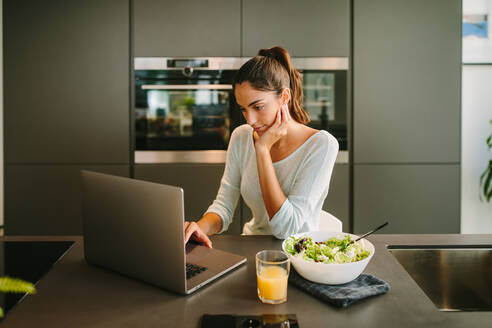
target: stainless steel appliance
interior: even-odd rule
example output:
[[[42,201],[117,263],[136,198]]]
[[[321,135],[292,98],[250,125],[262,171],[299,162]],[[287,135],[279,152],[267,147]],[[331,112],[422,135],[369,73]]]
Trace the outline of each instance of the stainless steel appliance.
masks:
[[[240,110],[236,108],[232,87],[232,81],[237,69],[250,58],[228,58],[224,57],[208,58],[165,58],[148,57],[135,59],[135,106],[134,110],[135,128],[135,163],[197,162],[202,163],[225,163],[225,154],[232,130],[245,122]],[[338,161],[347,162],[347,84],[348,58],[325,57],[327,58],[293,58],[294,67],[300,71],[303,77],[304,105],[312,120],[309,125],[318,129],[325,129],[334,135],[339,141],[341,150]]]

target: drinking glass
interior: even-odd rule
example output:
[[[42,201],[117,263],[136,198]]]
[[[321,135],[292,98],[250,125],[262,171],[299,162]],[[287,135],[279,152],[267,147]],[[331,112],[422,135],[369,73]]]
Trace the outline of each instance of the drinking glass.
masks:
[[[262,303],[279,304],[287,301],[287,293],[288,277],[290,270],[290,260],[284,252],[277,250],[264,250],[256,253],[257,294]]]

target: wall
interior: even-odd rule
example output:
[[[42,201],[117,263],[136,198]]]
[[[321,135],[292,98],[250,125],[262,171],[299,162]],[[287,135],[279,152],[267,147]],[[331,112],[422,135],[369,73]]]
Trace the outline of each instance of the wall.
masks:
[[[478,65],[468,66],[464,65],[463,69],[462,82],[462,159],[461,188],[461,233],[492,233],[492,204],[479,199],[479,181],[481,173],[485,170],[488,162],[492,157],[492,152],[487,150],[486,139],[492,132],[492,126],[489,122],[492,118],[492,93],[490,92],[492,84],[492,65]]]
[[[480,200],[480,176],[487,166],[488,161],[492,158],[492,153],[487,150],[486,139],[492,132],[492,125],[488,124],[492,117],[492,95],[489,90],[492,83],[492,64],[490,58],[492,58],[492,29],[490,21],[486,32],[487,37],[466,36],[463,40],[462,100],[462,149],[461,188],[461,233],[492,233],[492,204]],[[489,21],[492,14],[492,0],[463,0],[463,16],[471,22],[469,15],[488,15]],[[479,65],[467,65],[467,63],[483,63]]]

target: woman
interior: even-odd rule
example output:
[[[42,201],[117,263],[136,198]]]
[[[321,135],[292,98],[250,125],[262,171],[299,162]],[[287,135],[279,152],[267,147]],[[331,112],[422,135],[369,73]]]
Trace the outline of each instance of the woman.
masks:
[[[338,142],[332,135],[323,130],[316,130],[305,125],[310,121],[309,114],[302,108],[303,98],[301,75],[293,68],[289,55],[285,49],[281,47],[260,50],[257,56],[249,60],[239,69],[233,84],[236,101],[244,116],[247,123],[235,129],[231,135],[226,161],[225,169],[217,197],[198,222],[185,222],[185,243],[190,239],[201,242],[209,247],[213,247],[208,235],[224,232],[230,223],[240,194],[252,211],[254,217],[244,225],[243,234],[272,234],[281,240],[295,233],[318,229],[320,211],[327,194],[331,175],[338,151]]]

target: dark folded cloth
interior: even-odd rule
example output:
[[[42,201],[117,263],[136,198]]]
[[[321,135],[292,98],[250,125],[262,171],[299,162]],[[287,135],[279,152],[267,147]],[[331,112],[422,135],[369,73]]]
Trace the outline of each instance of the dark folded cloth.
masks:
[[[289,278],[289,283],[330,304],[339,307],[345,308],[357,301],[369,297],[386,293],[390,288],[388,283],[369,274],[362,274],[354,280],[348,283],[339,285],[331,285],[316,283],[305,279],[297,273],[292,266]]]

